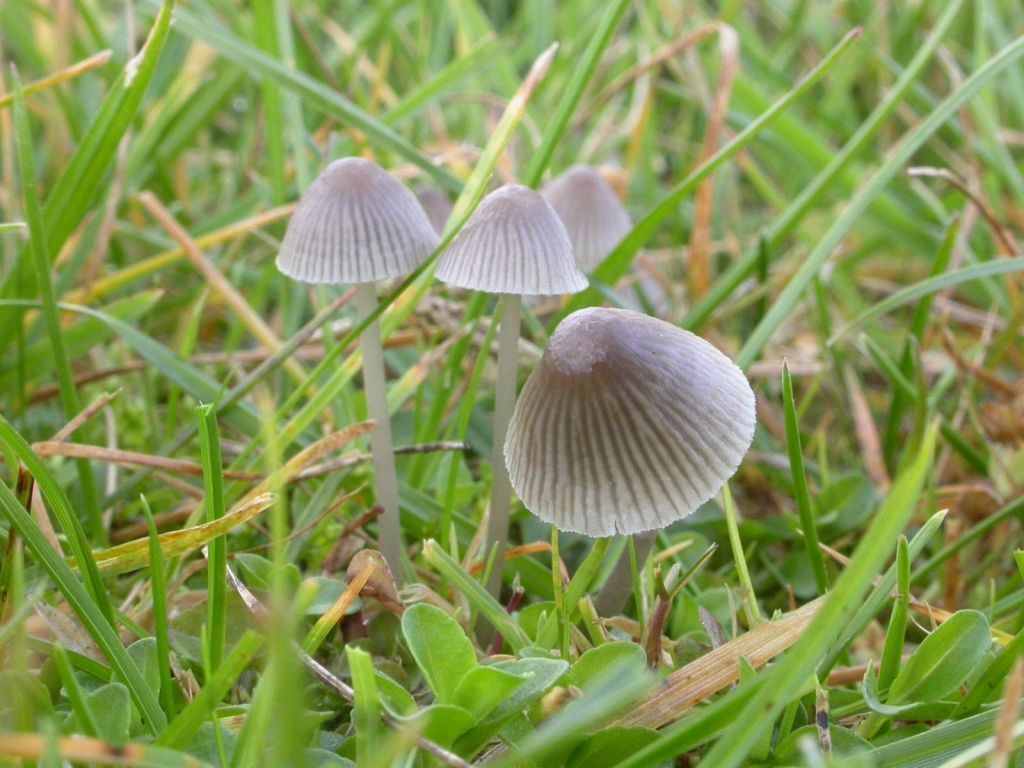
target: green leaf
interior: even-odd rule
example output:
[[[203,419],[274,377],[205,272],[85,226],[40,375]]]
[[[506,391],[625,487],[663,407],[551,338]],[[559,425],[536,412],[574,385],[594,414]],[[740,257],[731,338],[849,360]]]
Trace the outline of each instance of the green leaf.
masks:
[[[962,684],[982,660],[992,643],[988,622],[984,614],[975,610],[960,610],[944,622],[921,643],[900,671],[889,690],[888,703],[897,704],[908,701],[934,702],[950,694]]]
[[[524,679],[510,673],[491,666],[479,666],[469,670],[460,681],[456,689],[452,703],[470,712],[478,722],[487,716],[502,702],[506,700],[514,691],[525,683]]]
[[[445,748],[450,748],[458,738],[472,727],[475,721],[472,713],[460,707],[448,704],[434,704],[421,710],[413,716],[402,718],[397,718],[402,724],[413,729],[427,739],[436,743]]]
[[[566,682],[581,688],[587,688],[602,675],[605,670],[614,665],[621,665],[626,669],[631,669],[633,674],[643,674],[647,667],[646,655],[642,647],[635,642],[617,641],[602,644],[586,651],[574,664],[566,676]]]
[[[357,764],[365,765],[370,763],[375,744],[378,739],[382,710],[371,656],[366,652],[353,646],[347,646],[345,650],[352,677],[352,682],[355,693],[355,702],[352,720],[356,733],[356,746]]]
[[[143,679],[157,698],[160,688],[160,671],[157,653],[157,641],[155,637],[147,637],[136,641],[127,648],[128,655],[135,663]]]
[[[569,669],[569,664],[563,660],[535,657],[499,662],[488,666],[514,675],[524,682],[491,712],[484,722],[467,733],[459,740],[458,747],[460,753],[471,753],[503,727],[508,719],[518,714],[549,691]]]
[[[898,705],[883,704],[878,693],[876,678],[869,663],[863,679],[863,694],[864,700],[870,710],[875,713],[887,717],[893,717],[918,706],[921,702],[914,702]]]
[[[412,695],[402,686],[379,669],[375,669],[376,682],[381,704],[388,713],[395,717],[408,717],[415,713],[418,708]]]
[[[656,740],[658,736],[657,731],[639,727],[612,727],[590,735],[583,744],[574,751],[566,765],[566,768],[607,768]]]
[[[955,114],[957,110],[987,82],[1010,65],[1024,53],[1024,36],[1006,47],[968,78],[923,120],[908,131],[895,149],[887,154],[885,161],[857,191],[823,237],[819,238],[815,246],[771,306],[767,314],[747,339],[736,358],[736,364],[745,369],[758,357],[774,333],[790,314],[824,264],[872,201],[878,197],[896,174],[900,172],[925,141]],[[986,266],[1003,266],[1009,261],[1000,261]],[[1024,260],[1020,260],[1018,269],[1024,267]]]
[[[123,684],[114,682],[102,686],[96,690],[86,694],[86,705],[89,709],[97,728],[97,737],[115,745],[123,745],[128,741],[132,714],[129,690]]]
[[[459,682],[477,665],[477,659],[472,645],[458,623],[440,608],[421,603],[408,608],[402,615],[402,631],[410,650],[428,685],[440,704],[454,703]]]

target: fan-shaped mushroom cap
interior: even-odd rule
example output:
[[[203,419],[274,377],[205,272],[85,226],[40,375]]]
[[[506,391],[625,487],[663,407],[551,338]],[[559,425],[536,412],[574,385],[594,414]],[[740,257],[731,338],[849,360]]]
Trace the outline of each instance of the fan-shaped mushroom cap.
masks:
[[[515,408],[504,448],[512,485],[526,506],[539,517],[563,530],[597,537],[660,528],[690,514],[712,497],[735,471],[751,443],[755,425],[754,395],[744,374],[729,358],[703,339],[660,320],[627,310],[595,308],[571,313],[554,332],[538,366],[529,377]]]
[[[292,216],[276,261],[279,270],[293,279],[309,283],[347,284],[369,282],[398,276],[415,270],[438,246],[438,236],[414,194],[375,163],[361,158],[352,157],[334,161],[311,185]]]
[[[542,194],[560,216],[569,234],[578,263],[586,270],[594,269],[633,228],[631,218],[611,187],[602,175],[595,170],[582,165],[575,165],[541,189]]]
[[[505,185],[486,197],[446,251],[440,256],[436,274],[439,279],[460,287],[494,293],[552,295],[577,292],[587,286],[586,278],[577,267],[569,238],[564,226],[553,209],[537,192],[520,185]]]

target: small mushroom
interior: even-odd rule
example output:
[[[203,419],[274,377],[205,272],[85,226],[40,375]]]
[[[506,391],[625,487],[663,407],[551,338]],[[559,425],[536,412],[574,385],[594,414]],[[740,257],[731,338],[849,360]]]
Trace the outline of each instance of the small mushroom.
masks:
[[[688,515],[717,493],[736,469],[752,441],[756,421],[754,395],[744,374],[731,360],[705,340],[666,322],[627,310],[592,308],[572,313],[557,327],[541,360],[525,384],[511,421],[504,449],[511,483],[528,509],[557,528],[596,537],[660,529]]]
[[[598,171],[583,165],[575,165],[542,188],[542,194],[555,210],[564,223],[573,246],[578,263],[586,270],[594,270],[633,228],[632,220],[612,188]]]
[[[395,277],[413,271],[430,256],[440,240],[414,194],[372,161],[352,157],[334,161],[310,186],[291,219],[275,263],[282,273],[301,282],[323,284],[356,284],[356,309],[362,319],[376,310],[378,302],[374,281]],[[377,499],[383,510],[380,521],[380,547],[393,573],[400,574],[402,548],[398,493],[385,380],[379,322],[372,322],[362,334],[364,387],[370,416],[379,422],[371,435]]]
[[[497,563],[501,564],[507,538],[511,493],[502,448],[515,399],[518,348],[520,332],[520,308],[522,295],[554,295],[577,292],[587,286],[587,281],[575,262],[570,240],[563,224],[549,204],[535,191],[520,185],[506,185],[485,197],[469,220],[439,259],[436,274],[439,279],[460,287],[500,294],[498,314],[500,327],[495,413],[494,417],[493,482],[486,543],[488,552],[497,543]],[[495,567],[488,587],[495,594],[500,587],[501,568]]]

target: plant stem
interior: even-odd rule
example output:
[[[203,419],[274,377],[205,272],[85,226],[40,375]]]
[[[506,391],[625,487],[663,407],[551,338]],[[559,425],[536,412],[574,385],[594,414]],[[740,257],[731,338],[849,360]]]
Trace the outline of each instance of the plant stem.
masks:
[[[741,540],[739,535],[738,524],[735,507],[728,484],[722,488],[723,503],[729,538],[738,575],[740,586],[742,603],[749,627],[753,628],[762,621],[746,562]]]
[[[511,495],[511,488],[503,450],[506,435],[516,397],[517,366],[521,316],[520,312],[521,296],[517,294],[502,294],[499,298],[498,310],[499,328],[499,344],[495,410],[494,417],[492,458],[493,478],[485,551],[489,552],[497,544],[497,554],[494,568],[488,581],[488,591],[496,596],[500,591],[503,568],[503,558],[507,541]]]
[[[380,549],[396,579],[401,579],[402,547],[398,489],[383,361],[383,354],[379,321],[374,321],[368,325],[361,338],[363,350],[363,378],[369,416],[377,421],[377,426],[370,434],[375,476],[376,498],[383,511],[379,519],[379,531]],[[364,319],[376,309],[378,300],[374,283],[363,283],[356,286],[355,300],[360,319]]]

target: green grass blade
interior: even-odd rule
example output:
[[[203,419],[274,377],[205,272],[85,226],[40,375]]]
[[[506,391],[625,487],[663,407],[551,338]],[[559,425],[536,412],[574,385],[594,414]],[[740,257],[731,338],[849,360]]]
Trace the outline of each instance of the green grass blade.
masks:
[[[12,78],[14,89],[14,115],[17,138],[18,163],[21,179],[23,204],[28,225],[32,263],[34,267],[37,289],[40,293],[44,318],[52,353],[51,361],[56,371],[62,408],[66,420],[70,421],[81,411],[81,407],[64,338],[51,277],[51,259],[48,236],[39,199],[34,143],[21,85],[15,74]],[[95,540],[105,544],[106,536],[101,513],[98,491],[90,463],[83,459],[75,462],[90,530]]]
[[[466,573],[459,564],[440,548],[436,541],[430,540],[424,542],[423,556],[444,578],[461,592],[475,609],[498,631],[513,650],[517,651],[530,644],[530,639],[500,604],[487,591],[481,584]]]
[[[804,261],[777,298],[762,321],[754,330],[737,355],[736,362],[742,368],[746,368],[758,358],[773,334],[791,313],[818,272],[868,206],[906,164],[925,141],[939,129],[969,99],[985,84],[1016,61],[1024,52],[1024,36],[1001,51],[967,79],[918,125],[909,131],[874,174],[852,197],[843,211]],[[1024,268],[1024,258],[982,265],[978,267],[1004,267],[1012,261],[1018,262],[1015,269]],[[866,313],[872,316],[877,306]],[[997,270],[991,274],[1004,273]]]
[[[88,593],[59,555],[50,545],[33,520],[6,486],[0,482],[0,511],[24,540],[34,558],[61,592],[129,692],[143,719],[145,727],[154,735],[159,734],[166,728],[167,720],[151,690],[122,644],[114,628],[104,615],[94,598]],[[6,422],[0,422],[5,428]]]
[[[897,81],[848,142],[798,195],[769,228],[764,235],[769,253],[775,253],[826,192],[848,168],[853,159],[864,151],[921,75],[925,65],[943,40],[964,0],[956,0],[947,4],[946,9],[929,36]],[[692,330],[698,329],[756,267],[759,256],[758,249],[751,249],[716,279],[711,288],[684,317],[681,325]]]
[[[224,655],[226,630],[226,608],[227,590],[226,561],[227,553],[226,536],[222,534],[212,539],[208,545],[207,589],[210,672],[214,673]],[[198,418],[205,493],[205,507],[207,523],[213,523],[223,518],[225,514],[223,472],[219,433],[215,408],[211,405],[206,404],[197,407],[196,412]]]
[[[251,662],[264,643],[264,637],[251,630],[247,630],[224,659],[221,665],[199,693],[158,736],[155,743],[160,746],[181,748],[203,723],[208,721],[217,704],[221,701]]]
[[[420,168],[441,186],[454,192],[462,190],[462,182],[432,161],[388,126],[365,112],[341,94],[301,72],[289,67],[242,40],[224,27],[185,9],[179,9],[175,14],[175,29],[212,47],[218,54],[250,72],[271,79],[282,87],[294,92],[313,107],[362,132],[370,142],[392,151]],[[152,8],[155,0],[147,0],[144,5]]]
[[[808,557],[819,594],[824,594],[828,588],[828,578],[820,548],[816,524],[813,514],[804,466],[799,427],[790,371],[788,363],[784,363],[782,380],[786,435],[790,469],[793,479],[795,497]]]
[[[980,263],[946,272],[900,289],[863,312],[834,334],[829,341],[830,345],[836,344],[854,331],[862,327],[867,323],[897,308],[934,294],[947,288],[973,281],[995,276],[1015,273],[1024,270],[1024,257]],[[1020,51],[1024,53],[1024,37]]]
[[[57,253],[81,222],[87,211],[95,205],[117,152],[118,145],[136,116],[169,32],[174,0],[166,0],[161,4],[143,50],[124,70],[112,86],[89,130],[79,143],[71,160],[60,175],[45,202],[42,215],[51,250]],[[15,268],[0,290],[1,297],[11,297],[21,280],[20,270]],[[9,318],[0,315],[0,345],[13,337]]]
[[[704,759],[708,767],[720,768],[743,765],[750,751],[773,725],[776,717],[809,680],[821,658],[838,637],[870,589],[872,580],[891,551],[898,536],[915,509],[927,475],[931,471],[937,427],[929,429],[914,461],[896,479],[888,496],[876,513],[846,569],[836,582],[825,603],[812,620],[804,635],[767,674],[766,684],[754,694],[737,718],[735,726],[726,731]]]
[[[561,142],[567,126],[581,99],[584,91],[590,81],[603,53],[607,47],[625,12],[630,5],[629,0],[616,0],[615,4],[610,5],[581,57],[573,62],[570,80],[566,85],[554,114],[549,120],[540,146],[533,152],[528,166],[522,178],[525,185],[535,187],[539,184],[557,146]]]
[[[730,141],[688,175],[666,195],[664,199],[640,220],[629,235],[610,253],[592,274],[592,282],[614,285],[627,271],[637,251],[647,243],[658,229],[664,219],[676,212],[680,203],[716,170],[770,126],[773,120],[821,80],[850,49],[859,38],[861,34],[855,30],[845,36],[835,48],[791,89],[782,96],[765,112],[752,121]],[[562,315],[599,302],[602,298],[600,291],[592,287],[572,298]]]
[[[48,508],[63,531],[72,553],[81,568],[88,594],[110,626],[115,626],[114,613],[87,538],[78,517],[67,498],[54,478],[27,442],[6,419],[0,416],[0,443],[23,464],[33,477],[47,504]]]
[[[159,536],[151,510],[145,497],[141,497],[140,502],[147,524],[150,558],[149,568],[153,609],[154,632],[157,643],[157,658],[160,674],[160,696],[164,710],[169,719],[173,719],[177,713],[171,671],[170,652],[168,598],[166,591],[165,563]]]

